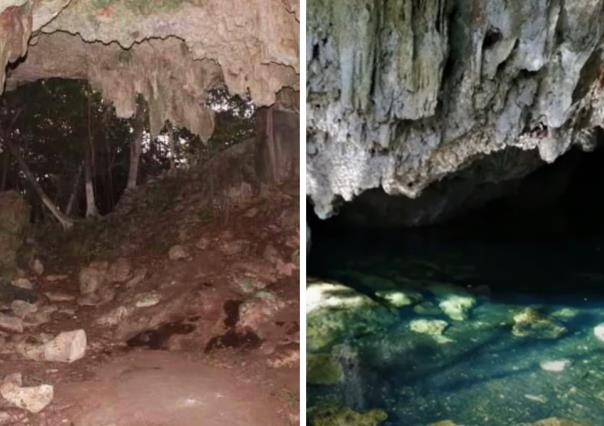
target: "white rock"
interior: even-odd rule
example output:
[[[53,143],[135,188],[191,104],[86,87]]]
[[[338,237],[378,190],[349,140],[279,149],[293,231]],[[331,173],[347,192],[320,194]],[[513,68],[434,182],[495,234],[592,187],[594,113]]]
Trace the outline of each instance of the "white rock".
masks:
[[[161,300],[161,296],[153,291],[149,293],[145,293],[138,296],[135,305],[137,308],[141,308],[154,306],[158,304]]]
[[[72,295],[67,293],[57,291],[55,292],[48,292],[44,293],[47,298],[48,298],[50,302],[54,302],[58,303],[63,302],[70,302],[75,300],[75,296]]]
[[[27,358],[39,361],[60,362],[71,363],[83,358],[85,354],[87,346],[87,338],[84,330],[81,329],[67,332],[62,332],[49,342],[39,346],[28,345],[20,347],[20,353]]]
[[[16,287],[28,290],[32,290],[34,287],[33,283],[28,279],[26,278],[17,278],[10,282],[12,283],[10,284]]]
[[[11,304],[11,309],[16,316],[22,319],[31,314],[36,312],[39,308],[35,305],[22,300],[14,300]]]
[[[0,330],[11,332],[22,333],[23,331],[23,322],[21,318],[11,316],[0,313]]]
[[[462,321],[466,319],[468,312],[476,303],[475,299],[471,296],[451,295],[440,302],[439,306],[444,313],[450,318],[455,321]]]
[[[562,360],[541,361],[540,364],[541,369],[552,372],[560,372],[564,371],[565,368],[570,365],[570,361],[565,359],[563,360]]]
[[[39,276],[44,274],[44,266],[40,259],[36,258],[32,261],[32,262],[30,266],[31,270],[37,275]]]
[[[442,335],[444,331],[448,326],[447,322],[443,320],[431,319],[417,319],[410,321],[409,326],[410,330],[416,333],[429,335],[433,337],[438,343],[449,343],[454,341],[447,337]]]
[[[44,385],[29,387],[21,387],[13,383],[7,382],[9,383],[3,383],[0,387],[0,393],[5,400],[18,407],[26,410],[32,413],[37,413],[43,410],[52,400],[54,396],[54,389],[52,385],[42,384]]]
[[[181,245],[176,245],[172,247],[171,247],[168,254],[170,260],[179,260],[188,258],[188,253],[185,247]]]
[[[131,311],[127,308],[123,306],[119,306],[106,314],[102,316],[97,319],[96,323],[102,326],[114,326],[120,323],[130,315]]]
[[[604,342],[604,323],[597,325],[594,329],[594,334],[597,339],[603,342]]]
[[[383,290],[376,292],[376,296],[382,298],[392,306],[398,308],[406,306],[411,305],[421,299],[421,295],[413,294],[398,290]]]

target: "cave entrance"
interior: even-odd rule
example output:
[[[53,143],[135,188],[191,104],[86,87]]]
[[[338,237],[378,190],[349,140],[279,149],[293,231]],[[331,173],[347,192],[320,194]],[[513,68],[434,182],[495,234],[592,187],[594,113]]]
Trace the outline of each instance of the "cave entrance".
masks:
[[[89,424],[116,422],[123,424],[195,424],[201,419],[228,412],[234,424],[282,424],[299,409],[282,392],[293,398],[298,394],[299,272],[299,176],[293,164],[298,162],[298,113],[282,97],[296,94],[282,92],[276,105],[259,108],[247,97],[231,96],[226,89],[218,86],[198,101],[200,109],[211,110],[214,130],[207,142],[169,120],[153,135],[150,116],[155,112],[142,97],[138,97],[133,118],[119,118],[112,104],[106,101],[83,80],[49,79],[26,84],[0,97],[0,374],[0,378],[21,371],[12,391],[32,393],[35,407],[1,390],[0,411],[8,410],[12,424],[23,421],[59,424],[64,418]],[[67,411],[53,403],[52,386],[60,381],[64,386],[53,393],[74,408]],[[128,418],[133,406],[144,406],[142,417]],[[264,384],[250,387],[250,371]],[[109,420],[100,402],[118,417]],[[90,391],[90,386],[111,389],[108,393]],[[249,405],[233,407],[233,401],[249,401]],[[149,397],[148,388],[163,389]],[[223,400],[207,401],[217,392]],[[127,372],[113,376],[108,370]],[[275,378],[274,370],[284,371]],[[125,395],[117,401],[112,395]]]
[[[604,387],[602,347],[604,340],[604,229],[603,225],[604,201],[598,194],[604,182],[604,151],[598,129],[599,144],[593,153],[573,149],[552,164],[541,163],[536,153],[513,150],[476,161],[467,168],[431,186],[417,200],[389,196],[378,190],[366,192],[350,203],[341,205],[337,216],[326,221],[311,219],[312,247],[309,259],[309,274],[324,280],[310,284],[311,293],[332,291],[331,310],[309,314],[309,336],[315,336],[315,347],[309,342],[309,402],[316,407],[330,398],[359,411],[377,407],[389,415],[384,424],[428,424],[446,419],[461,424],[519,424],[549,417],[573,419],[581,424],[601,424]],[[337,336],[325,343],[325,316],[332,322],[344,321]],[[333,308],[340,297],[342,311]],[[353,385],[362,391],[349,393]],[[496,175],[508,177],[502,182]]]

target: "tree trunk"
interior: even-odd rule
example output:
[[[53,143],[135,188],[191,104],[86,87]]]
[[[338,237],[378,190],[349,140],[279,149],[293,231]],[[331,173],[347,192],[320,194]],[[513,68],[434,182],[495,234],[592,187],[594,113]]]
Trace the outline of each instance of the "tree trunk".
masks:
[[[10,164],[10,156],[8,152],[4,152],[2,155],[3,159],[2,172],[2,178],[0,184],[0,192],[6,191],[8,172]]]
[[[134,189],[137,185],[139,170],[140,158],[142,151],[142,144],[144,136],[146,107],[143,100],[139,100],[136,113],[134,127],[134,139],[130,146],[130,159],[129,172],[126,190]]]
[[[174,127],[170,124],[168,131],[169,144],[170,152],[170,173],[173,173],[175,171],[176,167],[177,148],[176,144],[175,135],[175,131]]]
[[[74,205],[78,197],[82,173],[85,164],[81,163],[76,174],[69,199],[65,209],[65,213],[67,216],[71,216]]]
[[[59,209],[46,194],[25,162],[18,149],[11,142],[4,138],[3,142],[18,163],[22,171],[43,203],[57,220],[58,220],[64,229],[69,229],[73,227],[73,221],[62,213]]]
[[[86,208],[86,218],[98,216],[98,211],[96,205],[92,172],[92,155],[94,154],[91,127],[91,108],[90,95],[88,95],[88,139],[84,143],[84,160],[85,182]]]

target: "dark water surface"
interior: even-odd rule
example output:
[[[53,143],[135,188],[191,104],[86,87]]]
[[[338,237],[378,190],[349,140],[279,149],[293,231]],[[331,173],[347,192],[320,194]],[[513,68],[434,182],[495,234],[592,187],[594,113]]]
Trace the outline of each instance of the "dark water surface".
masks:
[[[584,236],[557,238],[507,236],[504,231],[495,236],[485,237],[479,232],[446,232],[435,229],[384,233],[352,232],[331,236],[320,235],[314,240],[308,266],[310,276],[337,281],[379,301],[376,290],[399,290],[420,296],[411,305],[389,310],[394,319],[387,326],[342,339],[330,349],[346,374],[342,383],[334,385],[308,385],[308,398],[310,408],[324,404],[341,404],[359,411],[380,408],[388,413],[387,425],[424,425],[443,420],[450,420],[462,425],[513,425],[553,417],[565,418],[586,425],[604,425],[604,342],[595,337],[594,328],[604,322],[604,238]],[[454,320],[439,308],[439,303],[452,296],[472,299],[474,305],[465,311],[465,319]],[[446,321],[446,328],[440,337],[409,330],[415,320]],[[516,331],[514,317],[523,312],[537,312],[544,321],[534,329]]]

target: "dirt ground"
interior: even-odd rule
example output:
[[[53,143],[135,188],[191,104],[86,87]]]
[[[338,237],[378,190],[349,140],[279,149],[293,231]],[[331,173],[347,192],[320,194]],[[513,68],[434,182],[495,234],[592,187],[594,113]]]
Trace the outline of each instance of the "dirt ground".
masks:
[[[14,299],[27,299],[35,304],[38,311],[23,319],[26,325],[24,333],[0,332],[0,377],[22,372],[24,387],[45,384],[54,385],[54,399],[38,414],[29,413],[0,398],[0,424],[120,426],[149,425],[291,425],[299,423],[299,190],[297,181],[252,195],[238,196],[226,203],[208,202],[208,197],[195,191],[192,180],[171,178],[139,191],[118,212],[63,235],[56,231],[39,233],[31,245],[44,266],[44,273],[23,272],[35,289],[0,295],[0,309],[9,314]],[[26,344],[41,344],[61,332],[83,328],[88,341],[85,357],[72,363],[26,360],[19,348]],[[91,264],[103,271],[103,283],[95,292],[84,297],[80,291],[80,271]]]

